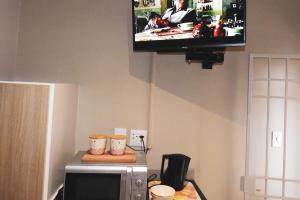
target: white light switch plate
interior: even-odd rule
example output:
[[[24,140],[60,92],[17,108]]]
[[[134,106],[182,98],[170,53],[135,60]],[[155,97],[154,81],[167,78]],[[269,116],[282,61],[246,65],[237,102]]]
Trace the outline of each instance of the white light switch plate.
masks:
[[[272,147],[282,147],[283,141],[283,133],[279,131],[273,131],[272,134]]]
[[[114,130],[114,134],[117,135],[125,135],[126,137],[127,133],[127,129],[125,128],[115,128]]]

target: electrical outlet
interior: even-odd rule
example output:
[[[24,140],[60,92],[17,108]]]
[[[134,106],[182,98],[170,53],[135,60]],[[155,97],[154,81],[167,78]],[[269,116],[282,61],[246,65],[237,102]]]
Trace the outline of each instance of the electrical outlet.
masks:
[[[130,136],[129,145],[131,146],[140,147],[142,146],[142,142],[140,136],[144,136],[143,141],[144,139],[145,148],[147,145],[147,130],[136,130],[132,129],[130,132]]]

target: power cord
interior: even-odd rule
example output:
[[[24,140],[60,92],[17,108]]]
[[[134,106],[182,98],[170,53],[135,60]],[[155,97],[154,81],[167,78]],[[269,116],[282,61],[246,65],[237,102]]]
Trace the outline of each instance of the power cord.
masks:
[[[144,136],[139,136],[141,140],[142,149],[138,149],[131,147],[133,146],[126,145],[127,147],[135,151],[142,151],[146,153],[147,154],[149,150],[150,150],[152,149],[148,148],[145,147]]]
[[[140,136],[140,137],[142,144],[142,146],[145,153],[146,151],[144,140],[144,136]]]
[[[148,148],[145,147],[144,136],[140,136],[140,137],[142,144],[143,149],[146,154],[147,154],[149,150],[150,150],[152,149]]]
[[[127,147],[135,151],[143,151],[144,153],[144,150],[140,149],[136,149],[128,145],[126,145]]]

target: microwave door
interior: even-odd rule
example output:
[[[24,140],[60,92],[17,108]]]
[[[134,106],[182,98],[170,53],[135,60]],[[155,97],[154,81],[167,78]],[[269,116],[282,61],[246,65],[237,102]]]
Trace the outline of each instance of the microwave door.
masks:
[[[64,200],[127,200],[129,194],[125,192],[131,190],[126,187],[126,179],[132,174],[127,174],[128,172],[126,168],[119,167],[115,168],[111,166],[105,170],[102,165],[100,170],[98,165],[94,167],[98,167],[98,169],[89,166],[88,168],[82,169],[80,168],[66,169],[65,186],[64,196]]]

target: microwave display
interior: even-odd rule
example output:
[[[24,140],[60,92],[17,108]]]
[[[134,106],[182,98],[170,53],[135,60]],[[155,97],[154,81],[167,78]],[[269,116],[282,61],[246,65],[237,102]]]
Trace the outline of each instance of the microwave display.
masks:
[[[80,200],[120,200],[120,194],[121,174],[100,174],[94,173],[96,174],[73,173],[68,173],[66,179],[70,183],[66,183],[65,194],[65,199]]]

